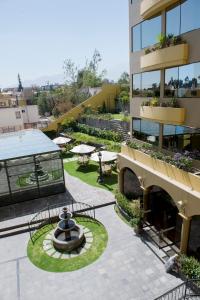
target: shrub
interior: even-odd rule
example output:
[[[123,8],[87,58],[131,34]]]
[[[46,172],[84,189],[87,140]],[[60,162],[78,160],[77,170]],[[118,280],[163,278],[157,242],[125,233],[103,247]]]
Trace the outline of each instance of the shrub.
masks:
[[[117,204],[124,210],[131,219],[138,218],[140,218],[140,202],[141,201],[137,200],[132,201],[127,199],[126,196],[125,196],[118,191],[117,191],[115,195],[116,201],[117,199]]]
[[[196,259],[193,257],[188,257],[184,255],[181,255],[179,259],[181,272],[187,277],[190,279],[200,279],[200,262]]]
[[[121,142],[122,138],[120,134],[118,132],[114,132],[110,130],[104,130],[93,127],[87,126],[89,125],[81,124],[77,124],[76,128],[76,132],[77,131],[90,135],[105,139],[114,141],[115,142]]]

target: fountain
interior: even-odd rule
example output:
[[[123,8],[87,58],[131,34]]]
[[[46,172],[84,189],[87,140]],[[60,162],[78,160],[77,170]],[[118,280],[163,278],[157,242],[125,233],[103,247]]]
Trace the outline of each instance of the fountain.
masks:
[[[48,173],[46,172],[48,171],[43,171],[43,169],[41,165],[40,164],[39,160],[37,160],[35,164],[35,168],[34,172],[30,175],[30,181],[35,182],[38,180],[39,181],[44,181],[48,179],[49,177]]]
[[[71,219],[72,215],[72,213],[65,207],[64,207],[59,215],[60,220],[53,234],[53,239],[52,237],[53,244],[55,249],[63,251],[70,251],[74,250],[80,246],[85,239],[84,233],[82,228],[76,224],[76,221]]]

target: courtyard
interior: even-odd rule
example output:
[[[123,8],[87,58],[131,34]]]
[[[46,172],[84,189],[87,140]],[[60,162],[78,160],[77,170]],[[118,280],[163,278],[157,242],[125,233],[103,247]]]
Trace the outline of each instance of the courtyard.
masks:
[[[152,300],[165,292],[181,283],[181,280],[165,272],[164,265],[153,253],[147,246],[133,231],[133,229],[123,222],[115,213],[113,204],[102,208],[96,209],[96,217],[106,228],[108,235],[108,241],[106,249],[100,257],[93,263],[81,269],[71,272],[58,273],[46,272],[36,267],[32,264],[27,256],[27,244],[29,240],[29,234],[27,233],[18,235],[0,240],[0,262],[1,266],[0,275],[1,281],[0,300],[31,300],[56,299],[66,297],[72,300],[82,298],[88,300],[109,299],[119,299],[128,300],[133,299],[144,300]],[[76,178],[69,175],[65,171],[65,177],[66,185],[71,196],[77,201],[99,205],[114,201],[114,196],[111,192],[95,187],[89,185]],[[28,220],[30,216],[25,216],[26,220]]]

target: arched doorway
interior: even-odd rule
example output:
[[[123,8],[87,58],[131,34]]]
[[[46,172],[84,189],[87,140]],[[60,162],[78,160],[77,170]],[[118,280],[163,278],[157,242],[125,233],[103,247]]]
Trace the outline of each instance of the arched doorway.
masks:
[[[146,216],[146,223],[153,227],[159,235],[159,237],[163,238],[168,244],[175,244],[179,248],[180,244],[182,220],[178,213],[178,209],[175,203],[172,198],[167,191],[158,186],[153,185],[149,189],[147,205],[147,210],[148,212]]]
[[[137,176],[132,170],[128,168],[124,168],[122,171],[121,179],[122,181],[122,188],[121,192],[129,199],[138,199],[142,197],[143,193],[143,191],[140,185],[140,184],[139,180]]]

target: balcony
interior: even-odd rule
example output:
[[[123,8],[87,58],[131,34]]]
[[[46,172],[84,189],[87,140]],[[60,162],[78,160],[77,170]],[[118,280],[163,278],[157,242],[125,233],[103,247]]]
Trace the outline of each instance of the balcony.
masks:
[[[140,64],[142,71],[149,71],[167,68],[175,66],[178,66],[183,65],[188,63],[189,49],[189,48],[188,44],[180,44],[178,45],[172,46],[157,50],[148,54],[142,56],[141,59]]]
[[[141,165],[140,164],[144,165],[144,167],[153,171],[153,173],[157,172],[162,175],[171,180],[180,184],[182,184],[189,188],[192,191],[200,192],[200,176],[196,174],[184,171],[185,170],[180,169],[175,166],[168,163],[164,161],[154,158],[140,150],[138,150],[131,148],[126,145],[122,145],[121,151],[121,155],[128,157],[129,159],[137,164]]]
[[[145,19],[149,18],[165,9],[171,5],[179,1],[177,0],[144,0],[141,2],[140,13],[144,20]]]
[[[141,106],[140,111],[140,116],[141,118],[146,119],[157,122],[165,124],[180,125],[184,124],[186,111],[185,112],[185,108],[164,107],[145,106]]]

